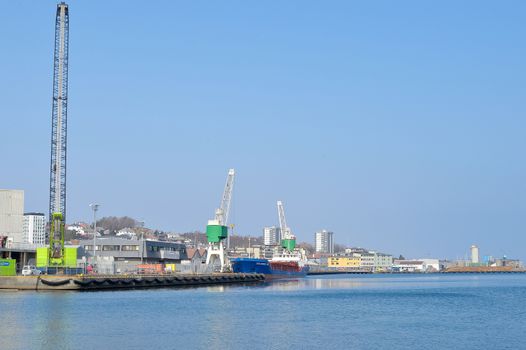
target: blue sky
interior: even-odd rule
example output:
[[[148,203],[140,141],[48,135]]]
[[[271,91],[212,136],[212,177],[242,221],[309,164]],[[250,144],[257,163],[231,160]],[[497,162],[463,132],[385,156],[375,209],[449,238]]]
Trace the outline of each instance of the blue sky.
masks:
[[[228,168],[236,167],[237,175],[231,218],[240,234],[259,235],[264,225],[277,224],[276,200],[284,201],[288,222],[300,240],[312,241],[316,229],[333,229],[337,243],[362,246],[411,257],[464,257],[471,244],[478,244],[482,254],[526,258],[525,80],[525,2],[455,1],[432,2],[352,1],[220,1],[155,1],[70,1],[70,73],[68,125],[68,221],[91,219],[89,203],[101,203],[100,215],[127,215],[146,221],[146,226],[175,231],[203,230],[219,202]],[[48,211],[52,71],[55,1],[0,2],[1,74],[0,86],[1,146],[0,187],[25,189],[26,211]]]

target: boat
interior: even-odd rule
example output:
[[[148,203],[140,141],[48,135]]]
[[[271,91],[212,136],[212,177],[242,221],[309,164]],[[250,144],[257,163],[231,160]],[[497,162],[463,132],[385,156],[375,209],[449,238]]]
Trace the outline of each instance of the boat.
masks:
[[[281,255],[271,259],[251,258],[242,257],[240,258],[233,258],[230,260],[233,273],[252,273],[265,274],[267,279],[301,278],[306,276],[309,270],[309,266],[305,264],[305,260],[298,256],[292,255]]]
[[[272,259],[250,258],[234,258],[230,259],[233,272],[238,273],[255,273],[264,274],[267,279],[297,278],[306,276],[309,270],[306,257],[303,250],[296,248],[296,236],[292,234],[291,230],[287,225],[285,217],[284,207],[282,201],[277,201],[278,214],[280,226],[282,236],[281,241],[281,245],[274,251]]]

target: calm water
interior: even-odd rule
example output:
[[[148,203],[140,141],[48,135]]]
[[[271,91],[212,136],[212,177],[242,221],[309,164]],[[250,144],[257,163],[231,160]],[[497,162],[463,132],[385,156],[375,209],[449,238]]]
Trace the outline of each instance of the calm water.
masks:
[[[147,349],[248,349],[381,349],[526,349],[526,275],[484,275],[426,276],[406,275],[376,276],[324,276],[257,286],[243,286],[135,291],[78,293],[10,292],[0,293],[0,349]]]

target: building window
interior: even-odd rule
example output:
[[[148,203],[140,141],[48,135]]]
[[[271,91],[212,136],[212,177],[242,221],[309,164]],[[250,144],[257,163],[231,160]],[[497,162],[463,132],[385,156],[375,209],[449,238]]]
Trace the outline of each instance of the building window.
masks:
[[[103,246],[102,250],[105,251],[119,251],[120,246],[118,245],[103,245]]]

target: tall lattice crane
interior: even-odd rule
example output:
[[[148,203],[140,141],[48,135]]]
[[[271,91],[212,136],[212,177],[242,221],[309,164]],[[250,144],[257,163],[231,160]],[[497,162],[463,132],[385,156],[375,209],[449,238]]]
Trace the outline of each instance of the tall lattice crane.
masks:
[[[216,209],[215,214],[215,218],[209,221],[206,230],[207,239],[209,244],[206,263],[215,265],[217,259],[219,259],[221,272],[223,272],[225,268],[225,254],[223,242],[228,236],[228,219],[233,191],[235,174],[235,169],[229,169],[223,194],[219,208]]]
[[[281,246],[285,249],[291,252],[295,249],[296,243],[296,237],[292,233],[291,228],[287,225],[284,208],[282,201],[277,201],[277,205],[279,222],[281,233]]]
[[[69,41],[69,9],[66,3],[62,2],[57,4],[55,28],[54,70],[53,83],[52,118],[51,153],[50,182],[49,216],[51,224],[49,239],[50,246],[49,253],[49,261],[51,265],[63,265],[64,247],[64,226],[66,218],[66,162],[67,140],[67,114],[68,92],[68,63]]]

